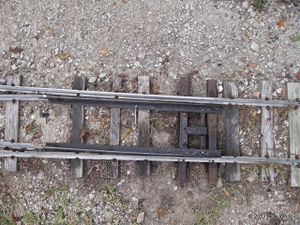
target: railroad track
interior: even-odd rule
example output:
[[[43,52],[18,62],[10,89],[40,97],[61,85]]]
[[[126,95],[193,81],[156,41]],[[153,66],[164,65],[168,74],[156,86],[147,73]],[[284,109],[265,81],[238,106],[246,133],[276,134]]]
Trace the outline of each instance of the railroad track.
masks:
[[[225,82],[224,89],[225,98],[217,98],[217,82],[213,80],[207,81],[207,97],[190,96],[190,82],[189,77],[182,77],[180,81],[180,95],[156,95],[150,94],[150,86],[149,77],[141,75],[138,79],[138,93],[121,93],[122,79],[117,77],[113,82],[112,92],[85,91],[85,78],[81,77],[75,78],[72,90],[62,89],[28,87],[20,86],[20,76],[9,76],[6,85],[0,85],[0,101],[6,101],[6,115],[5,142],[0,142],[0,157],[5,158],[4,166],[7,171],[17,171],[17,158],[21,157],[32,158],[46,158],[71,159],[71,174],[75,177],[84,177],[84,160],[90,159],[99,160],[110,160],[108,167],[109,177],[114,178],[119,177],[119,160],[130,160],[138,161],[139,176],[150,176],[150,161],[178,162],[178,169],[177,176],[179,184],[183,184],[187,178],[187,166],[189,162],[208,163],[208,180],[211,185],[215,184],[217,180],[218,163],[226,163],[226,181],[230,182],[240,180],[240,164],[247,163],[282,163],[291,165],[291,186],[300,186],[300,171],[299,167],[300,141],[299,135],[300,127],[300,83],[288,83],[288,90],[289,100],[272,100],[272,83],[263,80],[261,90],[261,99],[239,99],[236,87],[233,82]],[[19,101],[44,101],[50,104],[61,104],[72,105],[72,132],[71,143],[46,143],[42,145],[35,145],[28,143],[18,143],[19,109]],[[240,156],[239,137],[239,112],[236,106],[240,105],[262,107],[262,122],[261,157],[250,157]],[[158,148],[150,147],[149,120],[150,110],[157,111],[171,111],[179,113],[179,143],[178,148]],[[104,145],[84,144],[81,132],[84,128],[84,106],[97,106],[111,108],[110,145]],[[291,158],[276,158],[273,154],[274,145],[273,131],[273,107],[288,107],[290,124],[290,146]],[[120,146],[120,109],[133,109],[138,113],[138,146]],[[218,116],[224,109],[225,117],[226,146],[223,152],[218,147]],[[274,181],[274,171],[270,168],[262,168],[261,173],[262,180],[270,182]],[[192,126],[189,122],[189,113],[200,113],[200,126]],[[198,135],[201,144],[195,149],[191,149],[189,143],[189,135]]]

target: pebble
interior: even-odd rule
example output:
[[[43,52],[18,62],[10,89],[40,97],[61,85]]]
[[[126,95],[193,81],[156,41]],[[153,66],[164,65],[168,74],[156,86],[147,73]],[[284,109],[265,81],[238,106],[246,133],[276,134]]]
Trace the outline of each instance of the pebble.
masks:
[[[218,188],[222,188],[223,187],[223,183],[221,178],[218,178],[216,186]]]
[[[97,81],[97,77],[90,77],[88,81],[90,83],[95,83]]]
[[[5,85],[6,84],[6,80],[4,79],[0,79],[0,83],[1,85]]]
[[[17,70],[17,67],[14,63],[11,67],[12,70]]]
[[[209,55],[205,55],[203,58],[203,61],[206,62],[210,61],[210,59],[211,59]]]
[[[138,208],[139,203],[139,199],[135,197],[132,197],[132,203],[134,208]]]
[[[218,93],[222,93],[223,91],[223,86],[220,85],[217,87]]]
[[[92,199],[96,196],[92,193],[91,193],[88,195],[90,199]]]
[[[248,10],[249,4],[249,3],[245,1],[245,2],[242,3],[242,8],[246,10],[247,8]]]
[[[142,64],[138,61],[137,60],[134,64],[135,67],[140,67],[141,65]]]
[[[102,79],[106,77],[106,73],[100,73],[99,78]]]
[[[254,11],[250,11],[250,15],[252,18],[256,16],[256,12]]]
[[[170,77],[172,77],[173,79],[177,79],[177,75],[175,73],[171,72],[169,73]]]
[[[90,208],[89,206],[85,208],[86,213],[87,212],[91,210],[91,206]]]
[[[145,212],[142,212],[138,215],[137,220],[138,225],[139,224],[143,222],[144,220]]]
[[[250,182],[254,182],[256,178],[257,177],[253,174],[251,175],[246,179]]]
[[[50,68],[54,68],[55,67],[55,63],[54,62],[50,62]]]
[[[252,42],[250,46],[250,49],[257,52],[259,51],[259,46],[256,42]]]
[[[41,172],[37,175],[37,179],[40,180],[44,179],[44,175],[43,172]]]

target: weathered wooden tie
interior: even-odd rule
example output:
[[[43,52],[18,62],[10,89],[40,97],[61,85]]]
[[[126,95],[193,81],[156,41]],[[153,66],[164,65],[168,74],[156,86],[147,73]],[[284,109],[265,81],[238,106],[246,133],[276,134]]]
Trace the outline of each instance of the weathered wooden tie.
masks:
[[[274,157],[274,145],[273,124],[273,107],[267,106],[266,107],[262,107],[261,122],[261,156],[264,157]],[[261,98],[271,100],[272,98],[273,92],[273,88],[272,81],[262,81],[261,84]],[[274,181],[274,169],[271,167],[266,168],[262,167],[261,170],[261,180],[264,182],[269,182],[273,183]]]
[[[79,105],[72,105],[72,130],[71,143],[74,144],[82,144],[84,141],[82,136],[81,135],[81,131],[83,130],[84,126],[84,107]],[[83,159],[72,159],[71,162],[71,176],[75,178],[82,178],[84,175],[84,163]],[[73,89],[78,90],[84,90],[85,88],[85,78],[83,77],[75,77],[73,85]]]
[[[212,150],[216,150],[217,148],[217,114],[212,114],[208,113],[207,116],[208,137],[208,149]],[[217,164],[215,163],[209,163],[208,168],[208,183],[211,185],[215,185],[217,181],[218,174],[217,173]],[[208,80],[207,83],[207,96],[210,97],[217,97],[217,81],[215,80]]]
[[[148,110],[139,110],[138,113],[138,145],[144,147],[146,147],[150,145],[150,140],[149,121],[150,111]],[[149,76],[139,76],[138,79],[138,93],[143,94],[149,94],[150,90],[150,83]],[[146,161],[139,161],[138,164],[138,174],[141,176],[149,176],[150,174],[150,162]]]
[[[225,134],[226,138],[225,153],[226,156],[240,156],[240,144],[239,133],[240,129],[239,124],[239,111],[237,107],[231,106],[225,106],[224,111],[225,109]],[[233,182],[240,181],[241,177],[240,172],[240,164],[225,164],[225,182]],[[224,83],[224,98],[238,98],[238,90],[234,82],[226,81]]]
[[[291,109],[289,112],[289,126],[290,146],[290,157],[294,159],[299,159],[300,151],[300,108],[294,108],[296,109]],[[291,100],[295,100],[299,101],[300,97],[300,83],[288,83],[287,89],[288,95],[288,99]],[[291,169],[291,186],[294,187],[300,187],[300,168],[292,164]]]
[[[18,142],[19,124],[19,101],[16,100],[6,101],[6,119],[5,136],[5,140],[8,141],[14,142]],[[17,171],[17,158],[5,158],[4,163],[4,167],[6,171],[13,172]],[[21,77],[20,75],[16,75],[14,76],[8,76],[7,79],[7,85],[16,86],[20,86],[21,84]]]
[[[180,114],[179,122],[180,124],[179,145],[179,148],[187,148],[188,146],[188,132],[187,134],[186,130],[188,127],[188,113],[184,112]],[[177,174],[179,186],[182,186],[184,182],[187,178],[187,163],[183,162],[179,162],[178,165],[178,176]],[[190,94],[190,81],[189,77],[182,77],[180,80],[180,95],[185,96],[189,96]]]
[[[111,111],[110,138],[110,145],[119,145],[120,143],[120,115],[121,111],[120,108],[112,108]],[[113,161],[109,161],[108,164],[108,176],[111,178],[117,178],[119,175],[119,161],[115,160]],[[121,90],[122,84],[122,79],[118,77],[116,77],[113,82],[112,87],[112,91],[114,92],[118,92]]]

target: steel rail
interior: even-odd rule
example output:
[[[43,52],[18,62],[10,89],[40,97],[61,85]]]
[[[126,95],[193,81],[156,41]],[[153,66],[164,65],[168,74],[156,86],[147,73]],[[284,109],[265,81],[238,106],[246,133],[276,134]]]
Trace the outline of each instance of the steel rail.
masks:
[[[102,153],[134,155],[145,155],[178,156],[201,157],[220,157],[221,155],[220,149],[214,151],[206,149],[190,149],[168,148],[142,147],[136,146],[123,146],[105,145],[83,144],[56,143],[48,143],[44,146],[40,145],[35,145],[24,143],[0,142],[0,148],[3,148],[7,150],[23,151],[28,150],[44,150],[48,151],[50,150],[76,152]]]
[[[0,94],[0,101],[10,101],[15,100],[32,101],[46,101],[48,100],[46,95],[27,95],[21,94],[23,95],[9,94]]]
[[[179,156],[202,157],[220,157],[221,155],[220,149],[214,151],[206,149],[190,149],[168,148],[145,147],[135,146],[129,146],[107,145],[81,144],[57,143],[47,143],[44,147],[45,150],[59,150],[63,151],[84,152],[104,153],[119,154],[145,155],[158,155]]]
[[[111,160],[134,161],[145,161],[168,162],[184,162],[207,163],[237,163],[241,164],[262,163],[275,163],[297,165],[300,163],[300,160],[293,159],[273,158],[247,157],[242,156],[238,157],[227,156],[217,157],[208,157],[204,158],[196,157],[191,157],[157,156],[127,155],[115,154],[107,154],[85,153],[63,152],[53,151],[55,152],[45,151],[26,151],[20,152],[5,150],[0,150],[0,157],[34,158],[60,159],[68,159],[103,160]]]
[[[4,142],[0,142],[0,148],[13,147],[19,151],[4,150],[0,150],[0,157],[11,157],[34,158],[39,158],[62,159],[80,159],[103,160],[114,160],[137,161],[148,161],[171,162],[189,162],[208,163],[212,162],[219,163],[240,163],[244,164],[257,163],[276,163],[298,165],[300,164],[300,159],[273,158],[251,157],[240,156],[238,157],[229,156],[213,157],[199,157],[179,156],[175,156],[135,155],[113,154],[86,153],[70,152],[56,151],[43,151],[45,146],[29,144],[19,143]],[[60,148],[53,147],[52,150],[56,150]]]
[[[131,100],[140,100],[144,102],[158,102],[162,103],[166,102],[181,103],[202,104],[225,105],[235,105],[258,106],[268,106],[277,107],[300,106],[300,102],[295,100],[296,101],[284,100],[274,100],[252,99],[235,99],[223,98],[205,97],[187,96],[165,95],[142,94],[128,93],[105,92],[95,91],[89,91],[79,90],[63,89],[45,88],[41,88],[18,86],[14,86],[0,85],[0,92],[3,92],[7,91],[11,92],[44,95],[71,96],[76,96],[103,99],[117,99],[126,101]]]
[[[126,101],[118,99],[104,99],[73,97],[51,96],[47,96],[50,103],[56,104],[75,105],[94,106],[98,106],[112,108],[117,108],[139,110],[143,110],[164,111],[183,112],[206,113],[215,113],[217,114],[221,112],[221,107],[214,105],[204,105],[196,104],[167,102],[163,103],[159,102],[146,102],[146,103],[141,100],[126,100]]]

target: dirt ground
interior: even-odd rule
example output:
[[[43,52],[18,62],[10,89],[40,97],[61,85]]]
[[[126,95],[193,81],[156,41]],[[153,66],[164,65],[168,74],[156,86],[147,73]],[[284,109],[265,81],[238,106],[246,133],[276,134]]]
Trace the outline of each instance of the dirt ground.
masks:
[[[206,96],[206,79],[218,79],[219,97],[223,94],[222,84],[226,79],[236,82],[240,98],[255,98],[259,92],[261,80],[272,80],[274,84],[273,99],[286,99],[286,82],[300,82],[300,24],[299,1],[269,1],[260,8],[253,5],[263,1],[227,1],[197,0],[183,1],[167,0],[163,1],[147,0],[98,0],[80,1],[12,0],[0,1],[0,81],[4,82],[8,75],[20,74],[23,78],[22,85],[37,87],[71,88],[75,76],[84,76],[87,80],[87,89],[111,91],[111,83],[114,77],[120,76],[124,78],[123,92],[137,92],[137,78],[140,74],[149,76],[152,84],[157,84],[160,94],[177,94],[179,78],[191,74],[192,96]],[[275,170],[275,183],[263,183],[260,179],[260,165],[241,166],[242,178],[240,182],[228,184],[224,182],[224,165],[219,165],[217,187],[209,187],[207,180],[207,165],[191,163],[188,167],[188,180],[182,187],[178,186],[176,179],[177,168],[175,163],[152,163],[151,177],[138,177],[136,162],[121,162],[119,179],[109,179],[107,173],[107,162],[97,161],[86,161],[85,178],[76,179],[70,178],[70,161],[64,160],[19,159],[18,172],[8,174],[3,168],[3,159],[0,163],[0,224],[138,224],[156,225],[167,224],[173,225],[216,224],[300,224],[300,188],[290,188],[290,167],[283,165],[271,165]],[[21,102],[19,142],[42,144],[48,142],[68,142],[71,132],[71,111],[69,106],[51,105],[41,102]],[[240,139],[241,155],[260,156],[260,108],[240,107]],[[86,143],[109,144],[110,110],[97,107],[85,107],[85,129],[90,133],[86,137]],[[158,147],[178,147],[178,115],[174,113],[161,113],[151,112],[151,116],[167,125],[153,125],[151,144]],[[289,154],[288,119],[286,109],[274,109],[274,140],[276,156],[285,157]],[[122,110],[121,121],[121,135],[130,127],[131,132],[122,140],[122,145],[137,145],[137,128],[134,110]],[[5,119],[5,104],[0,102],[0,140],[4,141]],[[224,134],[223,113],[219,118],[219,148],[224,149]]]

